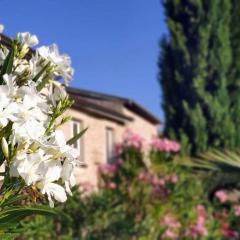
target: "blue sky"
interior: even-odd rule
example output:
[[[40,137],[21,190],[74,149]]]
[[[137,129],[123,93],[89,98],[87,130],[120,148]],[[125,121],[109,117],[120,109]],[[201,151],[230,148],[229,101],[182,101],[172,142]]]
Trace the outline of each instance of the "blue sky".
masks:
[[[160,107],[161,92],[157,80],[157,76],[158,72],[157,63],[159,52],[159,41],[164,33],[167,31],[164,21],[163,10],[159,0],[67,0],[41,0],[37,1],[29,0],[0,0],[1,10],[0,23],[5,24],[5,33],[13,37],[17,32],[29,31],[37,35],[41,44],[45,44],[57,43],[61,52],[67,53],[71,56],[75,72],[74,79],[71,84],[73,86],[131,98],[135,100],[144,106],[160,118],[163,119],[163,113]]]

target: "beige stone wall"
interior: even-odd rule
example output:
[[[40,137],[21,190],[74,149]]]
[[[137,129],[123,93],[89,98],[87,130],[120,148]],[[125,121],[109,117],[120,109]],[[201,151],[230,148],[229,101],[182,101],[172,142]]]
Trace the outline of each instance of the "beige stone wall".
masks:
[[[72,116],[72,118],[82,122],[83,128],[88,127],[88,131],[85,134],[81,139],[82,148],[82,153],[81,160],[85,162],[85,167],[79,167],[75,173],[78,183],[89,182],[95,187],[97,186],[97,164],[102,163],[106,163],[107,156],[106,155],[106,128],[112,128],[114,132],[114,143],[121,142],[123,134],[127,128],[134,132],[141,134],[145,138],[149,140],[150,139],[157,134],[157,127],[151,124],[142,118],[134,114],[127,110],[124,110],[126,115],[133,117],[135,120],[129,123],[125,126],[109,120],[95,117],[79,111],[71,109],[65,114]],[[69,122],[61,127],[67,139],[71,139],[71,123]]]
[[[72,116],[72,118],[82,122],[83,128],[89,127],[87,131],[81,139],[82,143],[82,153],[81,160],[86,163],[86,167],[80,167],[77,169],[75,174],[78,182],[89,182],[96,186],[97,184],[97,164],[106,162],[106,139],[105,135],[106,128],[112,128],[114,131],[114,141],[119,142],[123,133],[124,128],[120,124],[104,119],[98,118],[76,110],[71,109],[65,114]],[[63,130],[67,139],[71,138],[71,123],[69,122],[62,126],[62,130]]]
[[[157,136],[158,132],[158,125],[155,125],[151,123],[145,119],[138,115],[125,108],[124,107],[123,112],[124,114],[133,118],[135,120],[133,121],[128,123],[126,127],[132,131],[132,132],[140,134],[147,142],[151,141],[152,138]]]

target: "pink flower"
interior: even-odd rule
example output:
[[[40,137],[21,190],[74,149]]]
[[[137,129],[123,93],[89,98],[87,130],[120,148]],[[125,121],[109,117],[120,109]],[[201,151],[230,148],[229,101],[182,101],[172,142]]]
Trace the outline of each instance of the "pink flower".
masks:
[[[165,198],[169,193],[167,189],[163,187],[156,186],[152,188],[152,196],[156,198]]]
[[[122,154],[123,150],[123,145],[120,143],[116,144],[115,145],[113,151],[114,156],[120,156]]]
[[[116,172],[118,170],[118,166],[115,164],[102,164],[98,166],[98,172],[103,175],[109,176],[113,176]]]
[[[151,146],[154,151],[167,152],[173,152],[175,153],[179,151],[180,149],[180,144],[174,141],[172,141],[166,138],[160,139],[162,138],[157,138],[152,141]]]
[[[197,239],[202,236],[206,236],[208,235],[208,231],[207,230],[204,226],[200,224],[195,224],[197,225],[190,225],[188,229],[186,231],[186,236],[189,237],[194,238],[192,239]]]
[[[107,188],[111,190],[113,190],[117,188],[117,187],[116,183],[112,182],[110,182],[107,184]]]
[[[173,183],[177,183],[178,179],[178,178],[176,174],[172,174],[167,176],[166,175],[165,180],[168,182]]]
[[[158,185],[161,186],[165,186],[166,184],[165,178],[164,180],[163,178],[158,180]]]
[[[138,178],[139,180],[144,182],[147,183],[152,183],[154,176],[148,172],[147,171],[143,171],[139,173]]]
[[[225,191],[221,190],[217,191],[215,194],[216,198],[221,202],[219,203],[226,203],[228,200],[228,196]]]
[[[235,216],[240,216],[240,205],[236,205],[233,207]]]
[[[178,239],[178,232],[181,226],[181,225],[173,215],[169,214],[168,214],[166,215],[165,215],[161,222],[161,226],[162,225],[166,228],[162,236],[161,235],[161,239],[167,239],[174,240]]]
[[[144,172],[140,172],[138,176],[138,180],[143,181],[145,180],[146,176],[145,177],[146,173]]]
[[[83,182],[80,184],[80,188],[83,193],[88,193],[86,194],[93,192],[94,190],[94,185],[93,187],[92,183],[88,182]]]
[[[161,222],[161,224],[163,224],[165,226],[170,227],[174,229],[177,229],[181,227],[181,225],[176,219],[173,215],[169,214],[167,214],[167,216],[166,214]]]
[[[201,225],[204,225],[205,223],[206,214],[204,206],[200,204],[198,204],[196,208],[197,214],[198,215],[197,219],[197,223]]]
[[[178,234],[172,230],[168,228],[167,228],[161,237],[161,239],[176,240],[178,239]]]
[[[222,224],[220,229],[223,236],[229,239],[233,240],[238,239],[239,235],[238,232],[235,231],[229,228],[231,227],[226,223],[224,223]]]
[[[118,159],[115,164],[116,164],[117,167],[121,167],[123,165],[124,161],[122,159]]]
[[[115,144],[114,149],[114,155],[116,156],[120,156],[124,151],[125,150],[130,148],[134,148],[136,150],[141,152],[143,149],[144,145],[144,141],[145,141],[143,137],[138,134],[136,134],[130,131],[131,130],[126,130],[126,131],[123,135],[123,140],[121,143]]]
[[[197,220],[196,224],[192,225],[190,225],[186,231],[185,235],[194,239],[197,239],[202,236],[207,236],[208,234],[208,232],[205,226],[206,216],[206,214],[205,209],[203,205],[199,204],[196,208],[197,216]]]

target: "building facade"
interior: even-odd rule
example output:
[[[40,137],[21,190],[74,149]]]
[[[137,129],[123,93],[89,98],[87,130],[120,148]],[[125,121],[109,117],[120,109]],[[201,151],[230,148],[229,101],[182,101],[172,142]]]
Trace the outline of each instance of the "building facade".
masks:
[[[78,183],[89,183],[96,187],[98,182],[97,171],[98,164],[110,162],[113,154],[113,148],[116,143],[121,142],[123,134],[127,129],[135,133],[139,133],[147,140],[151,140],[152,138],[157,136],[160,123],[158,119],[134,101],[124,98],[104,94],[88,91],[72,88],[67,88],[67,91],[75,103],[72,107],[66,114],[72,117],[72,120],[61,126],[67,140],[83,129],[88,128],[87,132],[84,135],[74,146],[80,152],[80,167],[78,167],[75,173]]]

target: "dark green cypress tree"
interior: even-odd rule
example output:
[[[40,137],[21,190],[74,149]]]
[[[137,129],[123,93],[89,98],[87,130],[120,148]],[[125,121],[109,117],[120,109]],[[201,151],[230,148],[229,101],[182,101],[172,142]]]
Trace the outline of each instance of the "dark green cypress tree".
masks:
[[[232,54],[230,40],[230,29],[231,1],[227,0],[166,0],[163,2],[165,9],[166,20],[169,30],[169,35],[162,41],[161,48],[161,55],[159,63],[160,71],[160,75],[159,80],[162,86],[164,99],[163,107],[165,111],[166,122],[165,129],[165,134],[180,141],[185,152],[194,154],[205,151],[211,147],[230,148],[234,148],[234,126],[230,112],[230,101],[228,91],[228,75],[232,60]]]
[[[231,22],[230,23],[230,35],[232,50],[232,62],[231,67],[229,73],[229,92],[231,100],[231,107],[232,119],[235,124],[235,146],[238,147],[240,146],[240,25],[239,27],[240,19],[240,1],[238,0],[232,0]]]

